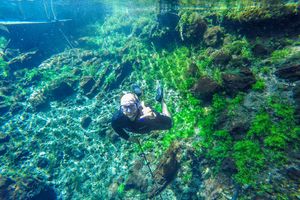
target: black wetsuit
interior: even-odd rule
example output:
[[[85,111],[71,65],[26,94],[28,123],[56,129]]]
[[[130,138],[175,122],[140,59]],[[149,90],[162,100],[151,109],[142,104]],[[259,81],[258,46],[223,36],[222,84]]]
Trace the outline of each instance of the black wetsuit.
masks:
[[[143,133],[147,133],[153,130],[166,130],[171,128],[172,126],[172,122],[171,118],[155,111],[153,111],[156,115],[155,119],[144,118],[140,119],[139,120],[139,116],[136,117],[136,120],[132,121],[125,115],[123,113],[120,109],[113,115],[112,120],[112,126],[115,131],[123,138],[128,141],[129,136],[126,132],[126,131],[143,134]]]

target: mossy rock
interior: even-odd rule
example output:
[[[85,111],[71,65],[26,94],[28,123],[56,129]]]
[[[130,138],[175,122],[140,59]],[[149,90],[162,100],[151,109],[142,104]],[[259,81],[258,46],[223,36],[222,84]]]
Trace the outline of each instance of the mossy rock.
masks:
[[[204,102],[208,102],[212,99],[214,94],[220,91],[221,87],[220,86],[217,82],[212,79],[208,77],[201,77],[194,85],[191,90],[195,97],[204,101]]]
[[[229,51],[225,49],[219,49],[221,50],[217,50],[212,53],[211,56],[213,63],[213,64],[222,66],[226,66],[232,58],[232,57]]]
[[[55,190],[51,187],[47,185],[39,179],[30,177],[15,177],[14,179],[9,177],[4,176],[0,176],[0,199],[45,199],[54,200],[58,198]]]
[[[241,68],[238,73],[232,72],[224,73],[222,74],[223,86],[228,95],[235,95],[239,92],[241,91],[245,92],[251,88],[251,85],[255,83],[256,81],[254,76],[252,72],[247,68]]]
[[[71,87],[73,86],[67,81],[64,80],[55,82],[52,85],[51,84],[47,90],[47,97],[48,95],[50,99],[55,101],[59,101],[63,100],[73,94],[74,94],[75,90]]]
[[[219,26],[213,26],[215,27],[208,28],[205,33],[204,36],[204,41],[207,46],[216,47],[220,46],[222,44],[224,35],[224,30]]]
[[[246,35],[254,38],[258,36],[271,36],[275,34],[281,34],[285,33],[291,35],[292,35],[298,32],[300,27],[300,18],[297,12],[298,9],[300,9],[294,4],[290,5],[265,6],[259,7],[247,7],[241,10],[230,10],[224,17],[223,25],[233,30]]]
[[[199,13],[195,12],[184,12],[180,14],[180,19],[177,28],[179,30],[180,34],[182,40],[185,41],[192,43],[196,43],[202,41],[204,33],[205,32],[207,28],[207,24],[206,22]]]
[[[297,14],[297,9],[296,5],[290,5],[292,6],[286,5],[276,5],[278,6],[273,6],[253,7],[247,7],[243,10],[239,11],[235,11],[229,12],[226,16],[229,21],[237,22],[242,23],[258,23],[265,22],[269,20],[275,20],[273,21],[281,20],[284,18],[294,16],[298,15]]]

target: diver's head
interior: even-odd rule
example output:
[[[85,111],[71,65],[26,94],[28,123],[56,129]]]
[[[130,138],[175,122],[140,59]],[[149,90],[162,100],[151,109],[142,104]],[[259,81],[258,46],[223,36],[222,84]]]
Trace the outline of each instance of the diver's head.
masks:
[[[139,103],[139,99],[138,98],[135,94],[129,93],[127,93],[121,97],[121,111],[124,112],[122,113],[128,117],[128,118],[133,119],[135,118],[138,112]]]

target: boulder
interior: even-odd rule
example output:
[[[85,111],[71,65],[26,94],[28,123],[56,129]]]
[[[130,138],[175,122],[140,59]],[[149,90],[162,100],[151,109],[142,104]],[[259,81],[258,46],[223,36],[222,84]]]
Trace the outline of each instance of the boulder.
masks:
[[[0,174],[0,199],[10,200],[19,199],[38,199],[51,200],[55,200],[57,199],[57,195],[55,190],[51,187],[43,182],[37,179],[30,177],[18,177],[15,179],[13,179],[9,177],[1,176]]]
[[[215,27],[208,28],[205,33],[204,36],[204,42],[207,46],[216,47],[220,46],[222,44],[224,35],[224,32],[220,26],[213,26]]]
[[[232,57],[229,52],[230,51],[228,51],[221,49],[219,50],[217,50],[212,53],[211,56],[213,63],[213,64],[222,66],[224,67],[228,64]]]
[[[50,88],[48,90],[48,94],[51,100],[57,101],[61,101],[65,99],[67,97],[73,94],[74,92],[74,91],[70,84],[65,81],[59,81],[50,86]]]
[[[48,98],[45,94],[44,90],[36,90],[38,91],[34,91],[30,96],[28,100],[30,104],[33,109],[33,111],[35,111],[37,112],[42,110],[48,107],[49,106],[49,102]]]
[[[286,169],[286,173],[289,178],[299,182],[300,184],[300,170],[299,166],[291,166]]]
[[[39,51],[35,50],[37,51],[32,51],[24,53],[22,53],[17,56],[13,58],[8,62],[8,66],[10,71],[13,71],[24,68],[28,68],[32,67],[33,63],[35,63],[34,60],[35,59],[39,56],[37,53]]]
[[[300,122],[300,81],[296,83],[294,88],[293,89],[293,98],[295,103],[296,111],[295,115],[298,122]]]
[[[280,68],[277,71],[276,69],[275,75],[279,77],[280,78],[285,79],[289,81],[296,81],[300,80],[300,65],[298,64],[293,64],[295,65],[288,66],[284,66]]]
[[[89,128],[88,127],[92,121],[92,118],[89,116],[84,116],[81,120],[81,124],[82,128],[87,129],[85,128]]]
[[[254,56],[259,57],[263,57],[270,54],[270,47],[269,47],[262,43],[258,43],[254,44],[252,48],[252,53],[253,51]]]
[[[137,171],[131,171],[130,174],[127,179],[125,185],[125,190],[134,189],[138,190],[142,192],[146,192],[147,186],[148,186],[147,181],[145,178],[145,176],[141,174]]]
[[[178,170],[180,167],[179,153],[181,148],[180,144],[178,142],[174,142],[169,148],[163,156],[159,162],[159,163],[156,169],[153,173],[154,173],[154,178],[155,184],[148,195],[150,199],[154,197],[164,190],[167,185],[174,179],[177,174]]]
[[[195,97],[200,99],[204,101],[210,101],[215,93],[217,93],[220,89],[220,85],[215,81],[207,77],[201,77],[195,84],[192,88],[191,90]]]
[[[80,85],[81,90],[82,90],[85,95],[89,92],[90,92],[92,88],[95,84],[96,83],[94,79],[92,78],[94,77],[88,76],[84,76],[81,80],[79,85]]]
[[[247,68],[242,68],[236,73],[226,73],[222,74],[223,86],[226,92],[230,95],[234,95],[241,91],[245,92],[252,87],[250,86],[256,82],[255,78],[252,72]]]
[[[239,106],[239,107],[235,109],[233,114],[229,114],[227,109],[219,114],[216,120],[216,125],[215,123],[216,130],[227,130],[230,134],[234,141],[240,140],[244,139],[245,136],[250,127],[249,114],[250,111],[246,109],[242,106]]]
[[[233,159],[231,158],[225,158],[222,162],[221,167],[222,171],[226,173],[231,174],[237,173],[237,168]]]
[[[180,19],[177,27],[179,30],[182,41],[193,42],[191,43],[196,43],[202,40],[203,39],[203,35],[207,28],[207,24],[206,22],[199,13],[195,12],[185,12],[180,15]]]
[[[133,69],[132,67],[132,63],[130,61],[126,61],[120,64],[121,65],[116,66],[116,68],[114,72],[114,74],[111,74],[107,77],[104,78],[106,79],[103,86],[104,87],[104,91],[109,91],[118,88],[121,84],[124,79],[131,74],[131,73]],[[112,76],[115,75],[114,77]]]
[[[129,171],[129,175],[125,183],[125,189],[127,190],[132,189],[136,189],[142,192],[146,192],[146,190],[148,186],[148,184],[146,176],[143,175],[145,174],[141,174],[141,171],[143,167],[143,160],[136,160],[133,166]]]

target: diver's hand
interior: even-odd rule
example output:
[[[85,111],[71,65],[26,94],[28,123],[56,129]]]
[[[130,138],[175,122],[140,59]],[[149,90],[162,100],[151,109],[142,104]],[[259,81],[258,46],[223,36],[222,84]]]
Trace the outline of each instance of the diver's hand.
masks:
[[[138,145],[139,141],[138,137],[132,136],[130,136],[128,140],[130,142],[137,143]]]
[[[142,115],[141,114],[140,119],[144,118],[153,119],[157,116],[156,115],[152,110],[150,107],[146,107],[144,103],[144,100],[143,102],[142,100],[141,105],[142,111],[141,109]]]

